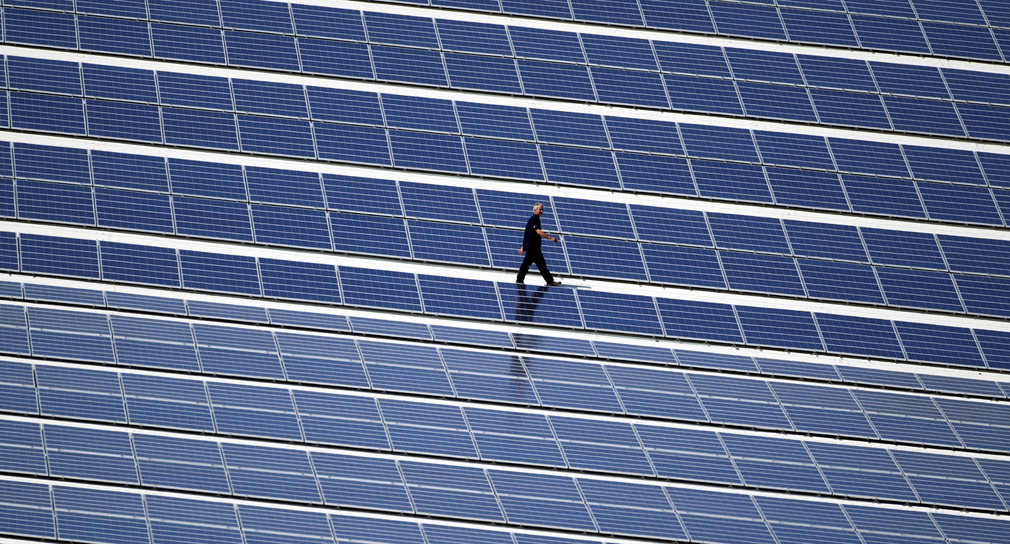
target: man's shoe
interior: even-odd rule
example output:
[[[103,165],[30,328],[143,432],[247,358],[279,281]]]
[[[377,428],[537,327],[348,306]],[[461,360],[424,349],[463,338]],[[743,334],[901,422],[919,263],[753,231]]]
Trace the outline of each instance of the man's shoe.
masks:
[[[561,285],[561,282],[559,281],[553,281],[546,284],[549,286],[557,286]]]
[[[524,284],[524,281],[520,280],[516,280],[515,284]]]

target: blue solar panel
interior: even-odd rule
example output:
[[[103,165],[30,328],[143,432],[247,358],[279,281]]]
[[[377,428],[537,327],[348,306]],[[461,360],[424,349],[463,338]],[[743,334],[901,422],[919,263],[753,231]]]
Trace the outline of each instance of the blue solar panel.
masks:
[[[58,47],[74,49],[77,45],[75,22],[75,18],[72,13],[67,13],[11,8],[6,8],[3,13],[5,26],[5,40],[12,43]]]
[[[847,16],[843,13],[806,10],[781,9],[781,16],[787,32],[791,41],[825,44],[853,47],[857,46],[857,41],[853,29]]]
[[[853,14],[851,20],[857,36],[862,46],[867,48],[928,54],[929,50],[920,26],[917,21],[911,20]],[[907,2],[902,2],[904,10],[908,10]]]
[[[520,59],[517,64],[525,93],[530,95],[573,99],[585,101],[596,101],[596,96],[590,78],[588,68],[580,66],[533,60],[526,60]]]
[[[799,55],[798,58],[807,86],[832,88],[871,92],[877,92],[877,86],[866,62],[860,60],[838,59],[817,56]]]

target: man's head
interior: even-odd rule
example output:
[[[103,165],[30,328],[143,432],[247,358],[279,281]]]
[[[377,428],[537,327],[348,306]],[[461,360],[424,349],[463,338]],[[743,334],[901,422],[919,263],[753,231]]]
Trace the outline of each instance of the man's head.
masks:
[[[544,209],[542,203],[539,203],[539,202],[534,205],[533,210],[534,215],[541,216],[543,213]]]

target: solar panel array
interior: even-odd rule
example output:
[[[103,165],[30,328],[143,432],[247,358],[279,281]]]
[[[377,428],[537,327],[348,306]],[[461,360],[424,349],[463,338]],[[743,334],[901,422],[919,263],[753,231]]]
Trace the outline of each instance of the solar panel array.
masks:
[[[1010,11],[996,0],[539,0],[275,2],[256,0],[2,0],[0,149],[0,538],[12,542],[165,543],[574,544],[597,543],[1008,543],[1010,503],[1010,251],[1010,73],[1004,67]],[[543,229],[562,240],[543,249],[562,286],[514,283],[524,225],[534,201],[544,203]]]

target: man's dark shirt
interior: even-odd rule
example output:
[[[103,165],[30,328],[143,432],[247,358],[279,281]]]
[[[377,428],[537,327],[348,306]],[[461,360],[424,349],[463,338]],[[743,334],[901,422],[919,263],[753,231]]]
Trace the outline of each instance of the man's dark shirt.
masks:
[[[539,250],[541,247],[541,236],[536,232],[541,229],[540,217],[534,213],[528,221],[525,228],[523,247],[525,251],[534,250]]]

